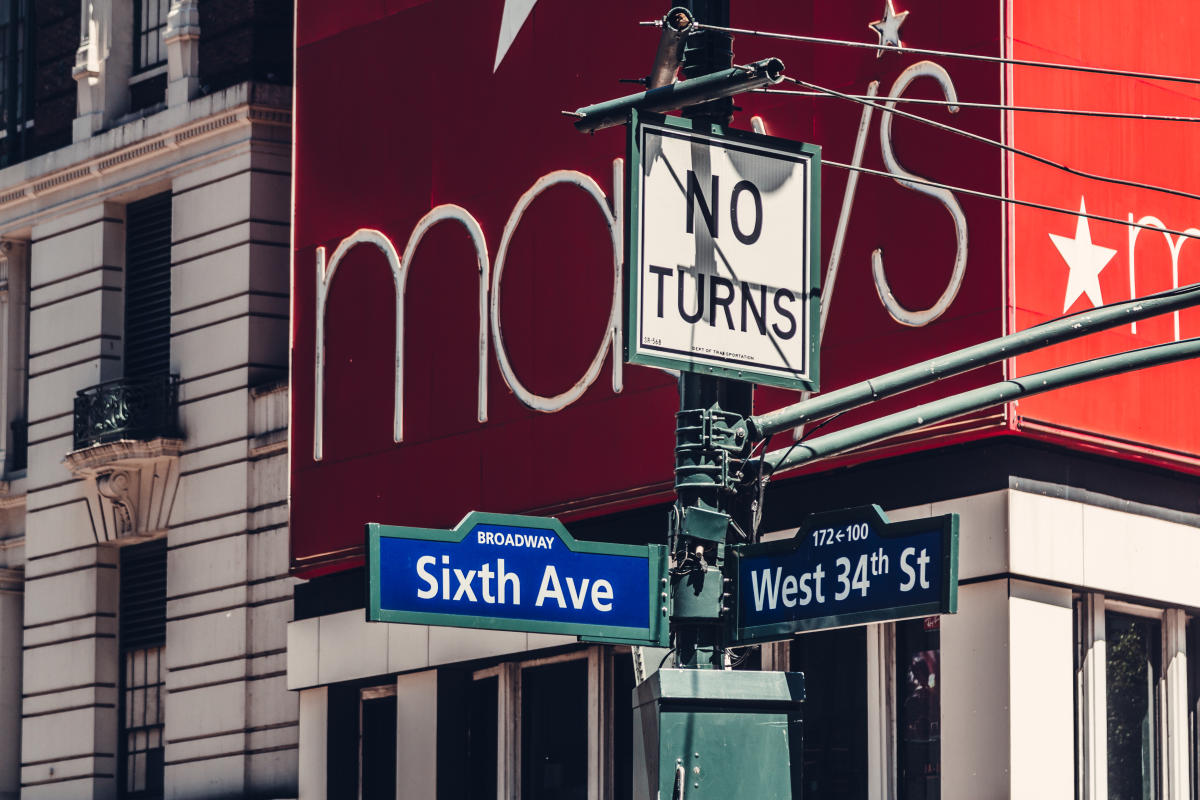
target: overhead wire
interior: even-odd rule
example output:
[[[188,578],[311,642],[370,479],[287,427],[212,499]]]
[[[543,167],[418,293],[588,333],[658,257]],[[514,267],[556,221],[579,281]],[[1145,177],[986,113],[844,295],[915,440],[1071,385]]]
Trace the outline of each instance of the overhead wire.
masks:
[[[903,181],[934,187],[947,189],[953,192],[1071,216],[1081,217],[1102,222],[1106,222],[1193,239],[1200,239],[1200,235],[1163,227],[1086,212],[1064,208],[962,187],[904,174]],[[892,179],[901,177],[885,171],[843,163],[823,158],[821,164],[839,168]]]
[[[696,31],[708,30],[732,34],[754,36],[791,41],[893,52],[954,58],[989,63],[1022,66],[1151,80],[1155,80],[1200,85],[1200,78],[1156,73],[1142,72],[1014,58],[903,46],[894,46],[828,38],[713,25],[696,22],[695,27]],[[640,22],[641,26],[661,26],[661,20]]]
[[[977,102],[943,100],[907,97],[882,97],[885,101],[946,107],[951,106],[970,108],[1080,116],[1136,120],[1200,123],[1200,117],[1181,116],[1093,110],[1070,109]],[[754,89],[755,93],[821,98],[830,98],[834,96],[824,92],[769,88]],[[846,96],[856,99],[876,99],[878,95],[851,94]]]
[[[1200,201],[1200,195],[1182,190],[1102,175],[1071,167],[1054,160],[994,139],[888,106],[889,99],[881,103],[848,94],[801,79],[783,75],[783,80],[820,92],[906,118],[1006,151],[1082,178],[1174,195]]]

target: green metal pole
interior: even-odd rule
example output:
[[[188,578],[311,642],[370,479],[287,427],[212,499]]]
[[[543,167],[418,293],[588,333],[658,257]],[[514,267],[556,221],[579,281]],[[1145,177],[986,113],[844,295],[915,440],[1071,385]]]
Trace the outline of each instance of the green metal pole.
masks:
[[[675,464],[677,498],[670,533],[674,567],[672,571],[672,618],[676,667],[702,669],[724,669],[725,658],[724,638],[726,538],[735,522],[743,531],[751,528],[748,510],[739,506],[734,492],[742,462],[736,459],[746,437],[744,418],[752,412],[752,384],[684,372],[680,377],[680,411],[677,417]],[[682,67],[687,80],[729,69],[732,64],[732,36],[707,30],[687,38]],[[728,96],[686,108],[684,115],[698,122],[726,126],[732,117],[732,101]],[[689,7],[698,21],[721,26],[729,25],[729,0],[691,0]],[[694,270],[697,275],[716,272],[713,243],[704,226],[697,226]],[[694,153],[696,172],[707,170],[706,152],[698,147]]]
[[[939,400],[769,453],[765,457],[768,469],[773,472],[852,450],[939,422],[1022,398],[1093,380],[1200,356],[1200,338],[1193,338],[1102,357],[1008,380]]]
[[[1050,321],[1013,334],[973,346],[818,396],[766,414],[752,416],[748,420],[748,439],[752,442],[805,423],[823,418],[960,373],[1040,348],[1147,318],[1200,304],[1200,284],[1194,284],[1127,301],[1110,304]]]

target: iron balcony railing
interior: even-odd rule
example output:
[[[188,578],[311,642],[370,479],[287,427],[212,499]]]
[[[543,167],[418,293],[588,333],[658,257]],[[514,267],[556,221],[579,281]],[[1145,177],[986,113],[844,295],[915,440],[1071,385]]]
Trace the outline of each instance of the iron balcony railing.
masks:
[[[78,392],[75,399],[74,412],[74,450],[102,443],[125,439],[144,441],[160,437],[179,437],[177,418],[178,398],[178,376],[163,375],[150,378],[125,378],[109,381]]]

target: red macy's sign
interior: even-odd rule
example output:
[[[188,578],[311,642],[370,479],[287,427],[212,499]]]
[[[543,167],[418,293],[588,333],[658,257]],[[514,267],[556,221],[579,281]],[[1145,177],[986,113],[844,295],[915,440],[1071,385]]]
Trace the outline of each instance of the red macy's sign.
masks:
[[[294,567],[306,575],[352,563],[361,555],[362,523],[369,519],[446,528],[467,512],[596,513],[669,496],[675,377],[621,363],[622,131],[580,136],[559,112],[628,91],[615,80],[646,74],[657,34],[634,24],[666,10],[631,1],[606,4],[602,14],[563,0],[509,0],[411,3],[298,1],[297,13],[297,110],[293,316],[292,530]],[[1002,204],[981,194],[1006,196],[1164,229],[1200,227],[1200,204],[1191,199],[1081,178],[980,141],[1001,141],[1088,171],[1170,186],[1200,186],[1186,124],[1016,111],[1025,106],[1199,115],[1197,87],[909,53],[778,41],[742,35],[734,43],[739,62],[777,55],[804,81],[862,99],[768,94],[743,95],[735,124],[823,146],[822,270],[835,277],[826,298],[821,385],[833,388],[1082,308],[1200,279],[1200,248],[1175,234]],[[1200,9],[1174,2],[1161,13],[1105,0],[1126,23],[1119,33],[1079,18],[1067,0],[1030,4],[902,4],[863,0],[820,6],[733,0],[734,26],[914,48],[1189,74],[1187,32],[1200,22]],[[1009,431],[1195,468],[1200,450],[1200,423],[1181,409],[1194,372],[1182,364],[1024,402],[999,414],[979,415],[881,452]],[[1184,312],[987,368],[886,404],[888,410],[1063,362],[1199,333],[1200,316]],[[795,393],[761,388],[755,398],[760,410],[793,402]],[[975,134],[972,140],[887,111],[906,111]],[[1166,15],[1180,21],[1164,32],[1147,21]],[[880,173],[859,175],[831,162]]]

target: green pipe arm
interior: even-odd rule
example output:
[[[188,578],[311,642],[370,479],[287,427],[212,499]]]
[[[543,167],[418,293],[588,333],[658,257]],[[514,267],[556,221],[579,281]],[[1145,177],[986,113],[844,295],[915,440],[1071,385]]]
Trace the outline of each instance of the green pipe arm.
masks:
[[[928,403],[843,430],[773,451],[764,456],[767,472],[777,471],[866,446],[888,438],[976,411],[1056,389],[1149,367],[1172,363],[1200,356],[1200,337],[1147,347],[1052,369],[1005,381]]]
[[[799,402],[778,410],[750,417],[747,421],[749,443],[804,423],[822,418],[1001,360],[1058,343],[1153,316],[1200,304],[1200,282],[1128,301],[1110,304],[1050,321],[1010,335],[976,345]]]

